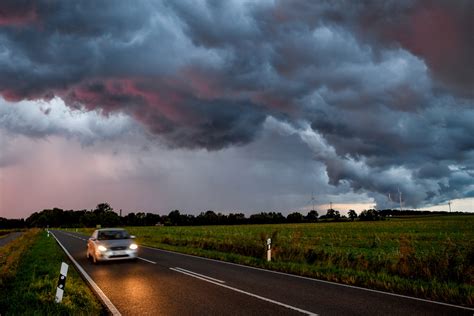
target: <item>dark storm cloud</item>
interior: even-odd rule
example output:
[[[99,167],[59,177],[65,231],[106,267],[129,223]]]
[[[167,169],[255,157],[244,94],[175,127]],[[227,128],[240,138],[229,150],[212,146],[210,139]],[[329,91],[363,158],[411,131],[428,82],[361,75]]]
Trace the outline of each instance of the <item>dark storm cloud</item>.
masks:
[[[399,45],[423,59],[428,65],[436,78],[443,84],[459,93],[472,98],[474,94],[474,73],[472,69],[472,57],[474,53],[474,41],[472,40],[474,25],[472,14],[474,10],[474,2],[467,0],[451,2],[439,0],[431,1],[403,1],[375,1],[363,3],[355,1],[323,2],[301,1],[296,5],[289,1],[281,1],[276,10],[282,19],[296,20],[296,18],[303,19],[307,25],[315,25],[322,19],[326,24],[347,26],[361,41],[371,44],[375,51],[382,47],[395,47]]]
[[[19,25],[24,23],[28,23],[34,21],[36,17],[36,12],[34,3],[30,1],[26,0],[5,0],[0,3],[0,25]]]
[[[445,165],[437,165],[433,163],[427,163],[421,167],[417,172],[417,176],[421,178],[427,178],[436,179],[449,176],[451,172],[449,168]]]
[[[104,115],[119,112],[132,116],[155,134],[161,135],[170,146],[213,150],[251,142],[262,128],[264,120],[270,116],[287,123],[301,132],[307,124],[324,140],[315,157],[325,164],[330,184],[343,186],[349,183],[354,190],[371,192],[378,200],[399,188],[405,192],[407,204],[441,200],[450,194],[466,192],[472,182],[474,118],[473,94],[474,88],[472,25],[473,2],[469,1],[446,2],[440,1],[377,1],[364,3],[351,1],[264,1],[258,2],[236,1],[137,1],[132,4],[124,1],[87,1],[78,3],[50,1],[7,1],[0,4],[0,92],[6,100],[49,99],[59,95],[70,107],[98,110]],[[448,184],[455,168],[465,169]]]

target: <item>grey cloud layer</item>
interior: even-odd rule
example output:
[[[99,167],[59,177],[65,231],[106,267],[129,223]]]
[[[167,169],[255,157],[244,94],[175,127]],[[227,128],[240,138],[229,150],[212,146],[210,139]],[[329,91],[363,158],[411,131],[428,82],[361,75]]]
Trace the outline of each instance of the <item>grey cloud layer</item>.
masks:
[[[173,147],[215,150],[229,146],[247,144],[255,139],[269,116],[289,124],[303,139],[308,125],[321,141],[318,148],[313,148],[315,159],[324,163],[331,185],[350,186],[357,192],[368,192],[382,205],[387,202],[385,196],[399,187],[405,192],[406,203],[412,206],[462,196],[473,190],[474,108],[473,100],[474,76],[470,56],[474,55],[472,36],[472,1],[447,2],[390,1],[367,3],[352,2],[274,1],[152,1],[122,2],[88,1],[79,3],[42,1],[30,2],[4,1],[0,6],[0,93],[9,100],[46,99],[59,96],[71,107],[99,110],[105,114],[121,112],[133,117]]]
[[[104,141],[118,139],[126,135],[138,134],[142,132],[141,128],[127,116],[117,113],[106,118],[102,116],[97,112],[86,112],[75,109],[68,108],[61,99],[56,98],[47,102],[25,101],[13,103],[0,99],[0,129],[9,134],[8,138],[18,135],[22,135],[34,138],[46,138],[53,135],[60,135],[79,140],[82,145],[90,145],[97,141]],[[2,141],[8,142],[7,137],[2,137]]]

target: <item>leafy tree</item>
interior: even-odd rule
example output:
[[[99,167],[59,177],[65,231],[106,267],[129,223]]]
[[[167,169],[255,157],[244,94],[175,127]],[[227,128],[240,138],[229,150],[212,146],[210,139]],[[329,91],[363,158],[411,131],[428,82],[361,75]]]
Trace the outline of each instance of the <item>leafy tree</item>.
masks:
[[[202,212],[198,215],[196,219],[198,224],[203,225],[214,225],[218,223],[218,216],[214,211],[210,210],[209,210],[205,212]]]
[[[100,214],[113,211],[113,209],[108,203],[104,202],[97,205],[95,211],[94,209],[94,213],[99,214]]]
[[[317,222],[318,220],[319,215],[317,211],[313,210],[311,210],[311,212],[310,210],[305,218],[306,221],[311,222]]]
[[[112,211],[108,211],[104,213],[99,217],[99,222],[102,226],[103,227],[112,227],[120,225],[120,218],[118,214]]]
[[[171,211],[168,215],[168,218],[171,225],[180,225],[181,223],[181,215],[179,210],[173,210],[175,211]]]
[[[122,217],[122,222],[127,226],[136,226],[136,214],[133,212],[131,212],[126,215]]]
[[[270,223],[284,223],[286,219],[285,218],[282,214],[283,213],[277,212],[279,213],[273,212],[271,212],[269,213]]]
[[[350,211],[349,209],[348,216],[351,220],[352,221],[354,221],[357,217],[357,213],[353,210],[351,209]]]
[[[8,219],[1,217],[0,218],[0,229],[6,229],[19,228],[23,228],[27,225],[24,219]]]
[[[359,220],[364,221],[375,221],[385,219],[379,213],[379,212],[374,209],[368,209],[370,210],[365,210],[361,212],[359,216]]]
[[[175,210],[170,212],[166,218],[164,218],[164,224],[169,226],[170,225],[179,226],[188,225],[192,225],[194,222],[195,218],[193,215],[189,215],[181,214],[179,210]],[[150,217],[153,215],[149,213],[148,213]],[[159,218],[157,222],[161,220]],[[157,224],[155,223],[156,224],[151,224],[153,225]]]
[[[85,227],[95,227],[98,223],[98,218],[96,214],[92,212],[86,212],[82,218],[81,219],[81,224]]]
[[[336,221],[340,219],[341,216],[339,211],[332,209],[328,209],[325,217],[328,219],[332,219],[336,220]]]
[[[249,222],[253,224],[257,224],[276,223],[282,223],[286,221],[286,218],[280,213],[272,212],[266,213],[268,212],[263,212],[256,214],[252,214],[249,219]]]
[[[186,215],[182,215],[182,220],[184,217],[184,225],[195,225],[196,223],[196,217],[194,215],[188,214]]]
[[[292,212],[294,213],[290,213],[287,217],[287,222],[292,223],[299,223],[303,222],[304,218],[302,214],[298,212]]]
[[[242,213],[230,213],[228,216],[228,223],[232,225],[235,224],[243,224],[246,222],[246,218],[244,214]]]
[[[228,223],[228,216],[220,212],[217,215],[217,224],[220,225],[224,225]]]
[[[87,223],[89,227],[99,225],[103,227],[107,227],[118,226],[121,222],[118,214],[114,212],[112,207],[108,203],[104,202],[97,205],[95,209],[91,213],[94,215],[88,215]]]

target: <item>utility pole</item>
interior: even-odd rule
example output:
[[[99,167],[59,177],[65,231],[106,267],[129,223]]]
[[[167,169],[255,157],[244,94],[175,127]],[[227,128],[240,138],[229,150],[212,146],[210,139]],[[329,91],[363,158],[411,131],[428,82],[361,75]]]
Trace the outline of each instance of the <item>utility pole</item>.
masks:
[[[315,199],[314,192],[312,192],[311,200],[312,204],[312,210],[315,210]]]

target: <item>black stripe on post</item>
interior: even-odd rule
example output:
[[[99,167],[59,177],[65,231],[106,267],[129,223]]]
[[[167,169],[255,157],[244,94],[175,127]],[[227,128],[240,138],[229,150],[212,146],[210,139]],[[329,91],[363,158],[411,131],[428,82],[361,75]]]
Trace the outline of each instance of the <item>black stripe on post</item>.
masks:
[[[61,274],[60,275],[58,282],[57,287],[61,289],[64,289],[66,281],[66,276]]]
[[[66,263],[62,262],[59,279],[58,280],[56,295],[55,300],[58,304],[59,303],[61,302],[63,297],[66,280],[67,276],[68,266]]]

